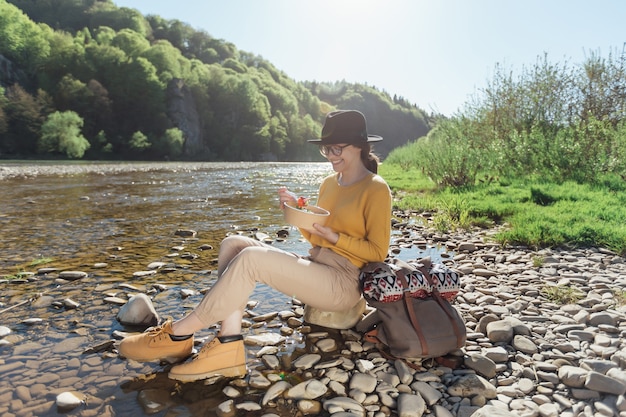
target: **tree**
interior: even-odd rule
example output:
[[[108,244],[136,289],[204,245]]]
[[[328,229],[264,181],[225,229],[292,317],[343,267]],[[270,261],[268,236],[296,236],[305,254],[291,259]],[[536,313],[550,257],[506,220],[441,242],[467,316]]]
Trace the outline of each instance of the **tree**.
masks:
[[[4,106],[6,121],[8,125],[7,134],[2,136],[2,140],[0,143],[0,151],[15,155],[27,155],[32,154],[35,150],[38,137],[42,122],[42,107],[41,102],[26,91],[19,85],[17,84],[7,88],[6,97],[6,105]]]
[[[171,128],[166,130],[163,136],[159,140],[157,144],[164,156],[169,157],[178,157],[182,155],[185,138],[183,133],[180,129],[176,128]]]
[[[185,78],[185,74],[189,72],[190,62],[182,56],[179,50],[173,47],[169,42],[162,40],[155,43],[148,49],[142,52],[141,56],[147,59],[155,68],[161,80],[166,84],[173,78]]]
[[[130,57],[134,58],[138,56],[150,47],[150,42],[142,35],[130,29],[122,29],[115,35],[111,41],[111,45],[121,49]]]
[[[132,136],[129,142],[129,146],[134,150],[138,152],[141,152],[151,147],[151,144],[146,135],[140,131],[136,131]]]
[[[99,0],[39,0],[35,1],[31,0],[9,0],[9,2],[20,8],[34,21],[47,24],[56,30],[61,30],[69,32],[73,32],[88,25],[89,16],[85,11]]]
[[[138,10],[124,7],[118,9],[113,3],[105,2],[98,2],[90,9],[91,17],[90,28],[95,29],[101,26],[106,26],[118,31],[126,28],[134,31],[146,37],[151,36],[151,29],[148,22]]]
[[[47,119],[42,126],[41,135],[38,144],[39,153],[58,153],[65,154],[68,158],[75,159],[82,158],[85,152],[90,146],[89,142],[85,139],[81,133],[81,129],[83,125],[83,119],[76,113],[72,111],[61,112],[57,111],[49,115]]]
[[[8,58],[30,73],[34,73],[49,55],[50,51],[50,46],[41,28],[26,16],[20,9],[1,0],[0,3],[0,54],[4,54]]]

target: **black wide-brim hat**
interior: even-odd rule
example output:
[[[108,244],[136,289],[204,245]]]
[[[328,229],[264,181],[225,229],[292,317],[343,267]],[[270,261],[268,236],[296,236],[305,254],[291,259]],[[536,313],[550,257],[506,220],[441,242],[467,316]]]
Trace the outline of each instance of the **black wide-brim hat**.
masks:
[[[322,131],[321,138],[308,140],[308,142],[322,145],[331,144],[358,144],[370,142],[377,142],[383,140],[382,136],[374,135],[368,135],[365,116],[361,112],[354,110],[337,110],[327,114],[325,122]]]

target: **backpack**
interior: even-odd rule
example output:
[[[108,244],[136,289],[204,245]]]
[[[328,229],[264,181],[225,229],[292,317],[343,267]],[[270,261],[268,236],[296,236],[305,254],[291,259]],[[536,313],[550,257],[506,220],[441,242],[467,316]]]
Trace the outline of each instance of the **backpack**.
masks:
[[[359,279],[363,296],[369,305],[376,309],[361,320],[356,326],[357,330],[364,333],[364,339],[388,350],[392,358],[436,358],[447,354],[464,346],[466,341],[466,331],[465,324],[460,314],[451,304],[449,300],[454,298],[460,287],[459,274],[441,264],[432,264],[426,259],[424,263],[411,264],[395,259],[391,263],[379,262],[369,263],[362,268]],[[441,289],[448,293],[447,297],[442,296]]]

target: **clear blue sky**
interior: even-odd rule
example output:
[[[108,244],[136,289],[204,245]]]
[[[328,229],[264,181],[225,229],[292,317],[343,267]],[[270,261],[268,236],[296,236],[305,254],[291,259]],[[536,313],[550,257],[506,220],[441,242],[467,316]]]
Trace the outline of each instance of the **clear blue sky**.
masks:
[[[524,67],[530,69],[545,52],[550,62],[580,65],[592,52],[608,58],[609,53],[621,54],[626,38],[626,0],[526,0],[522,1],[504,0],[174,0],[112,0],[120,7],[134,8],[145,14],[155,14],[167,19],[177,19],[218,38],[231,42],[239,49],[261,56],[295,80],[339,81],[363,83],[405,98],[425,110],[451,115],[458,110],[491,79],[496,63],[519,75]]]

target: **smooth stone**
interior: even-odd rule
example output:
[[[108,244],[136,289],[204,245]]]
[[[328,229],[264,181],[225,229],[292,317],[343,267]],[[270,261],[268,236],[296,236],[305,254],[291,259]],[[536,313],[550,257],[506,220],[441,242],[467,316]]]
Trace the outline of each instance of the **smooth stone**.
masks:
[[[46,295],[42,295],[34,300],[30,305],[34,308],[47,308],[51,306],[55,300],[54,297]]]
[[[105,303],[109,304],[113,304],[122,306],[126,304],[128,301],[129,300],[118,297],[105,297],[104,300]]]
[[[626,392],[626,383],[616,379],[599,373],[594,371],[588,372],[585,382],[585,388],[600,392],[605,393],[616,395],[624,395]]]
[[[282,380],[270,386],[265,393],[261,403],[263,405],[265,405],[276,398],[284,392],[292,387],[292,385],[286,381]]]
[[[261,358],[263,362],[268,369],[279,369],[281,365],[280,361],[277,356],[268,354],[261,356]]]
[[[273,312],[265,314],[259,315],[252,317],[253,322],[262,322],[266,323],[271,321],[278,316],[278,312]]]
[[[177,229],[174,234],[176,236],[178,236],[186,238],[191,238],[196,237],[197,233],[197,231],[190,229]]]
[[[257,403],[249,401],[244,401],[244,402],[236,404],[235,407],[238,410],[249,412],[257,411],[261,410],[261,406]]]
[[[427,409],[426,404],[424,400],[421,395],[405,394],[400,394],[397,399],[397,409],[399,417],[421,417]]]
[[[261,357],[261,358],[266,355],[274,355],[278,353],[280,349],[276,346],[269,346],[269,345],[261,348],[255,355],[257,357]]]
[[[132,273],[133,277],[138,278],[140,278],[148,276],[154,275],[158,272],[155,270],[149,270],[145,271],[137,271]]]
[[[361,404],[354,400],[348,397],[334,397],[323,402],[323,406],[324,410],[328,411],[332,415],[336,415],[336,413],[344,412],[348,412],[352,413],[357,416],[365,417],[365,409]]]
[[[321,382],[315,379],[305,381],[294,386],[285,391],[285,397],[292,399],[305,399],[312,400],[320,397],[324,395],[329,389]]]
[[[519,414],[510,412],[508,410],[490,405],[486,405],[486,406],[475,409],[468,410],[469,414],[466,416],[477,417],[519,417]],[[458,417],[461,414],[457,414]]]
[[[488,278],[491,277],[498,275],[498,273],[484,268],[477,268],[472,271],[475,275]]]
[[[236,415],[237,409],[236,411],[234,400],[230,399],[219,404],[215,410],[218,417],[233,417]]]
[[[271,386],[271,381],[264,375],[260,372],[254,370],[249,373],[249,381],[250,387],[257,389],[265,389]]]
[[[147,265],[148,270],[155,270],[163,267],[167,265],[167,263],[158,261],[154,262],[153,262]]]
[[[43,322],[44,320],[41,318],[29,318],[22,321],[23,324],[32,325],[39,324]]]
[[[371,375],[362,373],[354,374],[350,380],[350,384],[349,385],[350,389],[357,389],[365,393],[372,393],[376,387],[377,383],[377,378]]]
[[[496,364],[492,360],[487,357],[480,354],[474,353],[469,353],[465,358],[464,365],[471,369],[473,369],[477,372],[483,376],[487,378],[493,378],[496,374]]]
[[[294,361],[292,365],[296,369],[311,369],[317,363],[321,360],[321,355],[317,354],[306,354],[301,356]]]
[[[70,411],[83,403],[85,398],[83,394],[76,392],[71,392],[62,392],[56,396],[56,404],[59,411],[64,413]]]
[[[543,417],[559,417],[560,413],[560,410],[558,405],[553,403],[547,403],[539,406],[539,414]]]
[[[414,370],[408,366],[404,360],[394,360],[394,366],[395,368],[401,383],[407,385],[411,383],[413,379]]]
[[[69,281],[73,281],[87,277],[89,275],[85,272],[81,271],[63,271],[58,274],[59,278]]]
[[[508,354],[507,350],[500,346],[492,347],[485,349],[483,353],[485,357],[486,357],[496,363],[504,363],[508,361]]]
[[[429,384],[421,381],[416,381],[410,386],[416,393],[420,394],[424,401],[430,406],[432,406],[438,402],[444,395],[440,391]]]
[[[70,310],[71,309],[76,309],[80,307],[80,303],[77,302],[71,299],[67,298],[68,299],[63,300],[63,305],[66,309]]]
[[[576,388],[582,388],[585,384],[586,378],[589,371],[578,367],[570,366],[561,366],[558,371],[558,375],[560,379],[566,386]]]
[[[322,405],[319,401],[307,400],[300,400],[297,404],[298,410],[305,415],[318,415],[322,409]]]
[[[331,352],[336,350],[338,346],[335,340],[331,338],[327,338],[329,339],[323,339],[317,342],[316,345],[321,351],[327,353],[327,352]]]
[[[586,359],[580,363],[580,368],[586,369],[590,371],[594,371],[602,374],[606,374],[609,370],[614,368],[616,366],[614,362],[608,360]]]
[[[248,335],[244,336],[244,340],[245,344],[253,346],[259,346],[278,345],[284,342],[286,338],[276,333],[265,332],[267,333],[252,335]]]
[[[145,294],[141,293],[131,297],[126,304],[121,307],[116,318],[122,324],[127,325],[148,327],[157,325],[159,321],[159,317],[150,298]]]
[[[534,342],[530,339],[524,336],[520,335],[516,335],[513,339],[512,346],[517,350],[527,354],[532,354],[537,353],[538,349]]]
[[[491,342],[495,343],[502,342],[508,343],[513,338],[514,334],[513,327],[508,321],[504,320],[496,320],[498,321],[493,321],[487,324],[486,328],[487,336]]]
[[[448,393],[453,396],[466,397],[471,397],[475,395],[480,395],[490,399],[496,398],[497,394],[496,388],[489,382],[479,375],[468,374],[461,377],[446,389]]]

